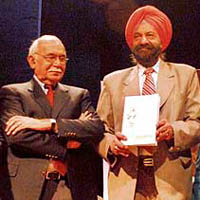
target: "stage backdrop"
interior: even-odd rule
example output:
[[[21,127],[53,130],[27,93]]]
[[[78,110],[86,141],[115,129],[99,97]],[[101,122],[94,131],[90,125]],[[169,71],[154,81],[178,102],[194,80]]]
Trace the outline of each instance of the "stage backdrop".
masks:
[[[27,64],[26,60],[27,52],[32,40],[40,35],[41,4],[41,0],[0,0],[0,86],[8,83],[19,82],[25,81],[30,79],[32,73],[30,69]]]
[[[90,91],[94,105],[96,105],[100,89],[100,80],[108,73],[119,69],[123,69],[132,65],[129,57],[130,51],[126,44],[124,37],[124,31],[127,19],[134,10],[140,6],[151,4],[156,6],[167,14],[170,18],[172,22],[174,32],[172,41],[167,50],[167,60],[175,62],[186,63],[200,69],[199,61],[200,41],[199,33],[200,29],[199,23],[200,15],[199,9],[200,5],[200,1],[187,1],[181,0],[177,1],[171,0],[166,1],[152,0],[145,1],[141,0],[57,0],[50,1],[45,0],[0,0],[0,86],[9,83],[20,82],[28,80],[33,75],[26,61],[26,57],[31,41],[41,34],[54,34],[61,38],[67,49],[69,58],[69,62],[67,66],[67,71],[63,81],[65,83],[86,88]]]

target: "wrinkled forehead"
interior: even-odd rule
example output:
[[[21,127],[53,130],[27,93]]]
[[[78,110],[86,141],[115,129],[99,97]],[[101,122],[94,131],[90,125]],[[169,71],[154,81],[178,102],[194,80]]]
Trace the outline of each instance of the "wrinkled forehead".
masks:
[[[143,31],[150,32],[154,32],[158,34],[158,33],[154,25],[150,23],[144,19],[145,20],[140,21],[142,22],[138,24],[135,28],[133,32],[133,33]]]

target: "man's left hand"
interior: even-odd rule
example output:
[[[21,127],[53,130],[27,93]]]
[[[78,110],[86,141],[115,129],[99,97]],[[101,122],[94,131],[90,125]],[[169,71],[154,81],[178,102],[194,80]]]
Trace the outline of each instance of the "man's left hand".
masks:
[[[156,137],[157,141],[169,140],[173,138],[174,136],[174,132],[173,128],[169,122],[167,120],[163,119],[164,120],[159,121],[157,125]]]

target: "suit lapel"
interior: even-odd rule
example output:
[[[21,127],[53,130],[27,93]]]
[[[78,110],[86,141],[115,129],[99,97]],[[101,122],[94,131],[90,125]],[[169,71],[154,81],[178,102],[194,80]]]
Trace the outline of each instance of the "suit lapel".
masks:
[[[55,118],[56,118],[62,109],[64,105],[65,106],[67,101],[68,103],[69,101],[68,88],[62,86],[62,84],[58,84],[58,85],[55,91],[54,96],[54,106],[52,112],[52,117]]]
[[[120,121],[122,122],[123,114],[124,105],[125,97],[128,96],[138,96],[140,95],[139,82],[138,72],[138,68],[139,67],[135,66],[127,77],[123,84],[124,84],[124,86],[123,95],[121,101],[122,101],[121,103],[122,107],[121,114],[120,112],[121,117]],[[129,148],[129,149],[134,155],[138,155],[138,148],[132,147],[134,148]]]
[[[138,68],[136,67],[134,67],[130,74],[129,74],[127,78],[124,82],[124,96],[136,96],[140,95],[139,86],[138,70]]]
[[[138,73],[138,69],[137,67],[133,67],[132,71],[128,74],[127,78],[124,80],[123,84],[123,88],[121,100],[120,105],[121,105],[120,107],[121,109],[119,113],[120,119],[121,122],[122,120],[123,113],[124,107],[124,103],[126,95],[127,96],[135,96],[140,95],[139,90],[139,82]],[[121,126],[120,127],[121,129]]]
[[[170,93],[172,90],[174,86],[174,80],[173,82],[174,75],[167,64],[165,62],[161,61],[160,67],[158,75],[158,86],[157,90],[159,95],[160,95],[161,99],[160,107],[165,103],[170,94]]]
[[[34,79],[32,79],[31,82],[31,84],[28,90],[31,92],[33,92],[33,95],[35,100],[41,108],[46,114],[49,117],[51,117],[52,108],[51,107],[46,97],[46,96],[42,90],[42,89]]]

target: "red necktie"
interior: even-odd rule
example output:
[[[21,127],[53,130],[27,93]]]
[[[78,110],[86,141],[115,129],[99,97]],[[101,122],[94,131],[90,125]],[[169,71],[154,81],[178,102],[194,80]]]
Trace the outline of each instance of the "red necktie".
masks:
[[[50,160],[51,165],[50,163],[49,167],[51,170],[51,171],[55,170],[57,171],[63,176],[65,175],[67,171],[67,167],[66,164],[61,161],[57,160],[52,160],[54,159]],[[51,106],[53,107],[54,97],[53,86],[51,85],[45,85],[45,88],[48,89],[47,95],[47,99],[48,99]]]
[[[47,95],[47,99],[48,99],[51,106],[53,107],[53,102],[54,98],[53,87],[52,85],[45,85],[45,88],[48,89]]]
[[[142,93],[142,95],[148,95],[155,94],[156,92],[155,86],[152,76],[153,71],[154,73],[154,69],[152,68],[147,68],[144,72],[144,73],[146,76],[143,86]]]

